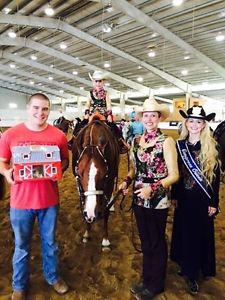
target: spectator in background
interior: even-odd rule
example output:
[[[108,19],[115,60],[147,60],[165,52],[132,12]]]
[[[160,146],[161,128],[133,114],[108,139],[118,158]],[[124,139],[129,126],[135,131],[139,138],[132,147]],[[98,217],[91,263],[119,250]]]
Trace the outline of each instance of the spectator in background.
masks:
[[[135,117],[134,121],[131,122],[129,127],[128,134],[128,143],[131,144],[132,144],[133,139],[136,137],[141,136],[144,132],[144,128],[143,124],[140,120],[140,118],[139,114],[136,114]]]

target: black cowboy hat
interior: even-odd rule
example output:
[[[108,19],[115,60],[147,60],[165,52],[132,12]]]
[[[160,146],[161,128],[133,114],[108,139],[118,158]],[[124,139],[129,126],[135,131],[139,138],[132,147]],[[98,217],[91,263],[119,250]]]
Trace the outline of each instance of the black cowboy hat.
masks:
[[[203,120],[210,121],[215,118],[216,113],[211,113],[207,115],[206,115],[205,111],[202,106],[199,106],[195,105],[188,109],[186,113],[182,110],[179,110],[180,115],[184,118],[186,119],[189,118],[201,119]]]

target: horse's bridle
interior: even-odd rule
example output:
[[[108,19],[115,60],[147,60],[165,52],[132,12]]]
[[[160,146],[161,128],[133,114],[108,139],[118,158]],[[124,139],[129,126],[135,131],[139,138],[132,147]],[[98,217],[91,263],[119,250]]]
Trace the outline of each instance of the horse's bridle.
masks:
[[[82,208],[84,207],[85,203],[85,198],[86,196],[95,195],[103,195],[108,204],[109,200],[105,194],[105,184],[102,190],[92,190],[84,191],[82,186],[80,177],[78,173],[78,165],[85,151],[89,148],[93,148],[97,149],[97,150],[104,162],[107,171],[105,177],[106,179],[108,176],[108,165],[107,161],[103,155],[103,154],[99,146],[97,145],[88,145],[84,147],[84,148],[81,152],[77,161],[76,160],[75,169],[75,175],[77,183],[79,195],[80,195],[81,207]]]

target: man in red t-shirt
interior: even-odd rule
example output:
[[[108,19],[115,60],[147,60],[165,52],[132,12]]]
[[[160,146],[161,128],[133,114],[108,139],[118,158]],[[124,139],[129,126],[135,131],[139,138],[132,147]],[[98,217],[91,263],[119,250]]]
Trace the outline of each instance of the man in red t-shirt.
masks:
[[[32,170],[32,153],[33,149],[42,149],[42,157],[39,152],[35,160],[41,159],[37,164],[40,169],[44,164],[45,154],[47,151],[46,159],[50,160],[49,157],[53,160],[55,153],[45,149],[57,149],[59,156],[59,164],[63,173],[69,165],[69,157],[66,136],[58,129],[48,124],[47,121],[50,111],[50,101],[48,97],[40,93],[36,93],[30,97],[27,106],[28,117],[26,122],[13,127],[4,132],[0,141],[0,172],[11,186],[10,209],[10,219],[15,238],[15,249],[13,257],[13,280],[12,284],[13,288],[12,300],[25,300],[29,281],[29,261],[33,226],[36,218],[38,222],[40,234],[43,264],[43,271],[45,279],[59,294],[65,294],[68,290],[68,285],[60,278],[58,268],[58,246],[55,240],[55,234],[59,203],[59,197],[57,181],[52,179],[48,172],[48,178],[34,176],[34,178],[25,178],[23,169],[21,173],[24,177],[19,181],[15,180],[13,176],[15,168],[15,162],[18,158],[17,149],[28,149],[24,155],[29,164],[29,170]],[[56,172],[57,168],[50,164],[50,168]],[[47,168],[43,166],[43,170]]]

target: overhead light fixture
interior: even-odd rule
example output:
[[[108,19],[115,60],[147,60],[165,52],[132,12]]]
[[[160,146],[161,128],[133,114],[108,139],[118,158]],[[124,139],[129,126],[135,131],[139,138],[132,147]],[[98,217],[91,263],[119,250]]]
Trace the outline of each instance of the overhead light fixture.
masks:
[[[77,71],[73,71],[72,74],[74,75],[78,75],[78,72]]]
[[[110,86],[110,83],[106,82],[108,83],[105,83],[105,86]]]
[[[62,95],[64,92],[64,90],[59,90],[59,91]]]
[[[16,67],[16,65],[12,63],[11,62],[9,66],[11,67],[9,68],[15,69]]]
[[[35,60],[33,61],[37,60],[37,56],[33,55],[30,56],[31,60]]]
[[[142,66],[138,66],[138,69],[142,69]]]
[[[183,0],[173,0],[173,5],[176,6],[180,6],[183,2]]]
[[[156,55],[155,51],[151,50],[150,51],[148,54],[149,58],[150,56],[151,58],[156,56]]]
[[[225,35],[220,32],[219,32],[217,36],[216,37],[216,41],[220,42],[223,41],[224,41],[225,37]]]
[[[53,77],[51,76],[48,77],[49,80],[53,80]]]
[[[188,70],[187,69],[183,69],[181,72],[181,74],[185,76],[188,75]]]
[[[139,82],[143,82],[143,77],[138,77],[137,80]]]
[[[104,65],[105,68],[107,68],[111,67],[111,64],[109,62],[105,62]]]
[[[184,55],[184,60],[189,60],[190,58],[189,54],[188,56],[187,54],[185,57]]]
[[[62,50],[64,50],[68,47],[67,46],[63,41],[62,43],[59,44],[61,45],[59,45]]]
[[[111,6],[111,1],[106,5],[105,10],[106,11],[110,13],[110,12],[114,11],[114,9],[112,5]]]
[[[10,8],[6,7],[4,9],[3,7],[3,11],[6,15],[7,14],[12,10]]]
[[[32,85],[34,85],[34,81],[30,80],[29,84],[30,83]]]
[[[113,23],[109,24],[108,23],[104,23],[102,26],[102,31],[106,33],[110,33],[114,27],[115,27]]]
[[[48,4],[44,11],[47,16],[53,16],[55,12],[54,11],[50,4]]]
[[[8,33],[8,36],[11,38],[16,38],[17,35],[16,34],[13,30],[10,29]]]
[[[84,87],[80,87],[80,90],[84,90]]]

